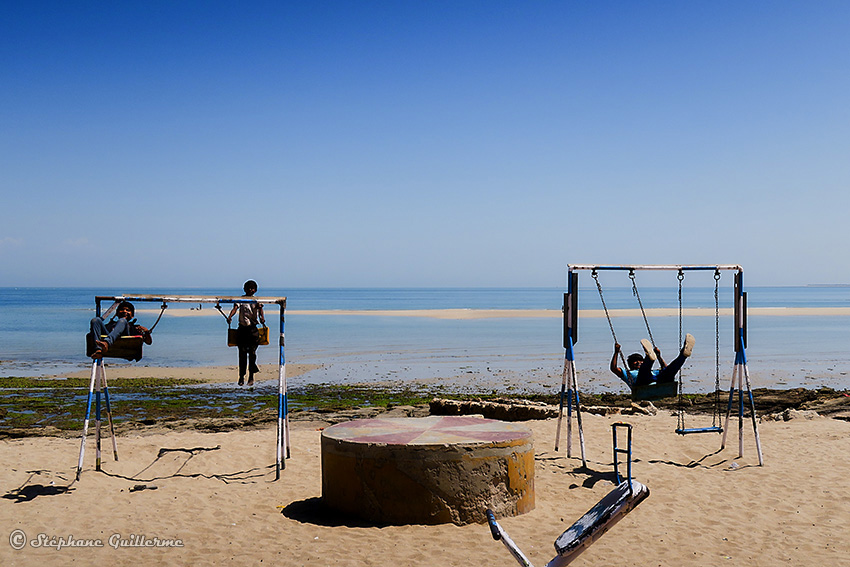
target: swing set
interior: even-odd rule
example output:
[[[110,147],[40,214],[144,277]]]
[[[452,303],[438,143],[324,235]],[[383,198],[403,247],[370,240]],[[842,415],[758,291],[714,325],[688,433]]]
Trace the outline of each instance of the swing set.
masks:
[[[151,333],[159,322],[169,303],[213,304],[221,312],[221,304],[241,304],[248,303],[275,304],[279,306],[280,335],[279,344],[278,403],[276,459],[276,480],[280,479],[280,471],[285,468],[285,458],[290,458],[290,444],[284,339],[286,298],[214,296],[188,296],[122,295],[118,296],[95,296],[96,317],[101,317],[101,302],[111,300],[112,304],[102,315],[106,318],[122,301],[137,302],[159,302],[161,306],[160,314],[150,330]],[[82,472],[86,441],[91,415],[92,399],[95,399],[96,470],[101,472],[101,460],[102,396],[111,433],[114,461],[118,460],[117,447],[103,357],[119,358],[138,361],[142,359],[144,338],[140,336],[121,336],[101,356],[93,361],[86,411],[76,475],[78,481]],[[94,339],[90,333],[87,337],[87,357],[94,352]]]
[[[680,371],[677,381],[652,384],[632,387],[632,400],[649,400],[678,395],[677,411],[678,419],[676,433],[683,435],[698,433],[722,433],[721,450],[725,448],[726,438],[736,390],[738,394],[739,442],[739,457],[743,456],[744,387],[745,384],[760,466],[763,460],[752,392],[746,360],[746,294],[743,290],[743,269],[737,265],[639,265],[629,266],[579,265],[568,265],[568,289],[564,296],[564,345],[566,353],[560,397],[560,406],[554,450],[559,451],[561,427],[565,402],[567,409],[567,456],[571,457],[571,418],[574,403],[581,447],[581,459],[586,465],[575,365],[574,346],[578,341],[578,271],[590,271],[596,287],[614,342],[619,343],[599,278],[599,271],[628,271],[632,294],[636,298],[653,350],[656,345],[636,281],[635,271],[643,270],[676,271],[678,281],[678,307],[679,341],[681,346],[683,337],[683,282],[687,271],[714,271],[715,363],[715,381],[712,426],[689,428],[685,426],[685,395],[683,389],[684,380]],[[724,426],[720,426],[720,322],[719,285],[722,270],[734,271],[734,339],[735,361]],[[619,352],[624,368],[629,368],[621,351]]]

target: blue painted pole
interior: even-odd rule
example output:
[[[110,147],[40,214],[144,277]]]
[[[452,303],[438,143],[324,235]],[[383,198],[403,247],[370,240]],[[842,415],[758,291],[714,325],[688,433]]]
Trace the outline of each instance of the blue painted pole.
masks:
[[[101,472],[101,386],[100,377],[103,370],[103,363],[102,358],[98,360],[98,375],[95,381],[96,411],[95,423],[96,445],[96,470]]]
[[[104,395],[107,415],[108,422],[110,429],[113,451],[114,460],[118,461],[117,443],[114,428],[114,424],[111,409],[108,387],[105,376],[105,368],[101,368],[101,377],[103,384]]]
[[[573,349],[572,338],[571,335],[568,340],[566,352],[566,373],[567,387],[566,391],[567,403],[567,457],[570,459],[572,451],[572,423],[573,403],[574,393],[573,395],[572,372],[574,365],[574,356]]]
[[[103,371],[103,357],[96,360],[97,371],[94,383],[95,388],[96,402],[95,435],[96,433],[96,470],[101,471],[101,382],[101,378]],[[96,313],[99,318],[101,314],[100,301],[97,301]]]
[[[284,446],[286,446],[287,453],[285,457],[289,458],[289,436],[287,418],[287,407],[285,345],[285,299],[278,302],[280,309],[279,358],[279,374],[278,407],[277,447],[276,458],[276,480],[280,478],[280,471],[285,468],[285,461],[283,453]]]
[[[92,368],[90,386],[87,399],[86,407],[86,411],[82,436],[81,445],[76,476],[76,480],[79,480],[81,475],[83,465],[86,439],[90,420],[93,393],[97,370],[97,361],[93,361]]]

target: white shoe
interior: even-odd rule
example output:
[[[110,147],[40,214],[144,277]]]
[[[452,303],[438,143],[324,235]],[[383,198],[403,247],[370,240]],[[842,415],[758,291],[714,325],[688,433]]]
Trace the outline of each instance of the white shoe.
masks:
[[[642,339],[640,342],[646,354],[647,359],[654,361],[657,359],[656,355],[653,348],[652,343],[647,339]]]
[[[684,344],[682,348],[682,355],[686,357],[690,357],[695,343],[695,339],[692,335],[688,333],[686,335]]]

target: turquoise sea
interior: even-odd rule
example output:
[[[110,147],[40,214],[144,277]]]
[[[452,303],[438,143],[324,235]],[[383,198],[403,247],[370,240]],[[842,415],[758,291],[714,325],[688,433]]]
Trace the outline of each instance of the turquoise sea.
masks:
[[[551,391],[559,389],[564,358],[561,313],[563,288],[454,289],[263,289],[257,294],[264,297],[287,296],[285,326],[287,362],[323,365],[293,381],[324,383],[391,382],[430,384],[457,391]],[[79,371],[90,365],[84,354],[84,336],[94,311],[96,295],[240,295],[239,289],[144,289],[0,288],[0,377],[50,375]],[[751,314],[748,323],[748,364],[753,387],[817,387],[850,388],[850,348],[850,316],[832,315],[763,316]],[[153,366],[212,366],[236,364],[236,350],[226,346],[226,321],[211,305],[174,304],[168,309],[154,332],[154,341],[139,364]],[[708,309],[709,316],[685,317],[684,328],[697,337],[697,349],[685,370],[686,390],[710,390],[715,381],[715,332],[713,287],[685,288],[684,306]],[[588,391],[624,391],[624,386],[607,370],[613,341],[606,319],[586,317],[580,320],[576,359],[580,389]],[[747,290],[749,307],[850,308],[850,287],[755,287]],[[381,310],[516,309],[552,310],[556,316],[449,320],[430,317],[397,317],[380,314]],[[678,350],[678,322],[676,317],[651,317],[652,334],[669,360]],[[647,335],[641,317],[617,317],[613,321],[618,339],[629,353],[639,349],[639,340]],[[720,382],[727,389],[733,364],[731,316],[723,316],[720,322]],[[645,308],[677,307],[676,288],[650,287],[640,290]],[[609,288],[604,296],[609,309],[634,308],[638,305],[629,288]],[[149,327],[159,314],[158,303],[136,303],[139,322]],[[580,309],[601,310],[596,288],[580,288]],[[364,310],[377,312],[369,315],[314,315],[297,313],[308,310]],[[280,350],[274,345],[259,350],[260,363],[277,363]],[[279,319],[277,306],[266,306],[267,317],[275,337]],[[732,290],[725,286],[720,289],[721,307],[731,307]]]

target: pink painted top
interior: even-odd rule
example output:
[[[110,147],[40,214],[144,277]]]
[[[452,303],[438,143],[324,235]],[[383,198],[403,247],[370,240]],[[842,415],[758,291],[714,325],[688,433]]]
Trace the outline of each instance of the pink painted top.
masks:
[[[430,416],[422,418],[381,418],[358,420],[334,425],[324,430],[321,436],[352,443],[399,445],[426,445],[499,443],[531,438],[531,431],[522,425],[470,416]]]

